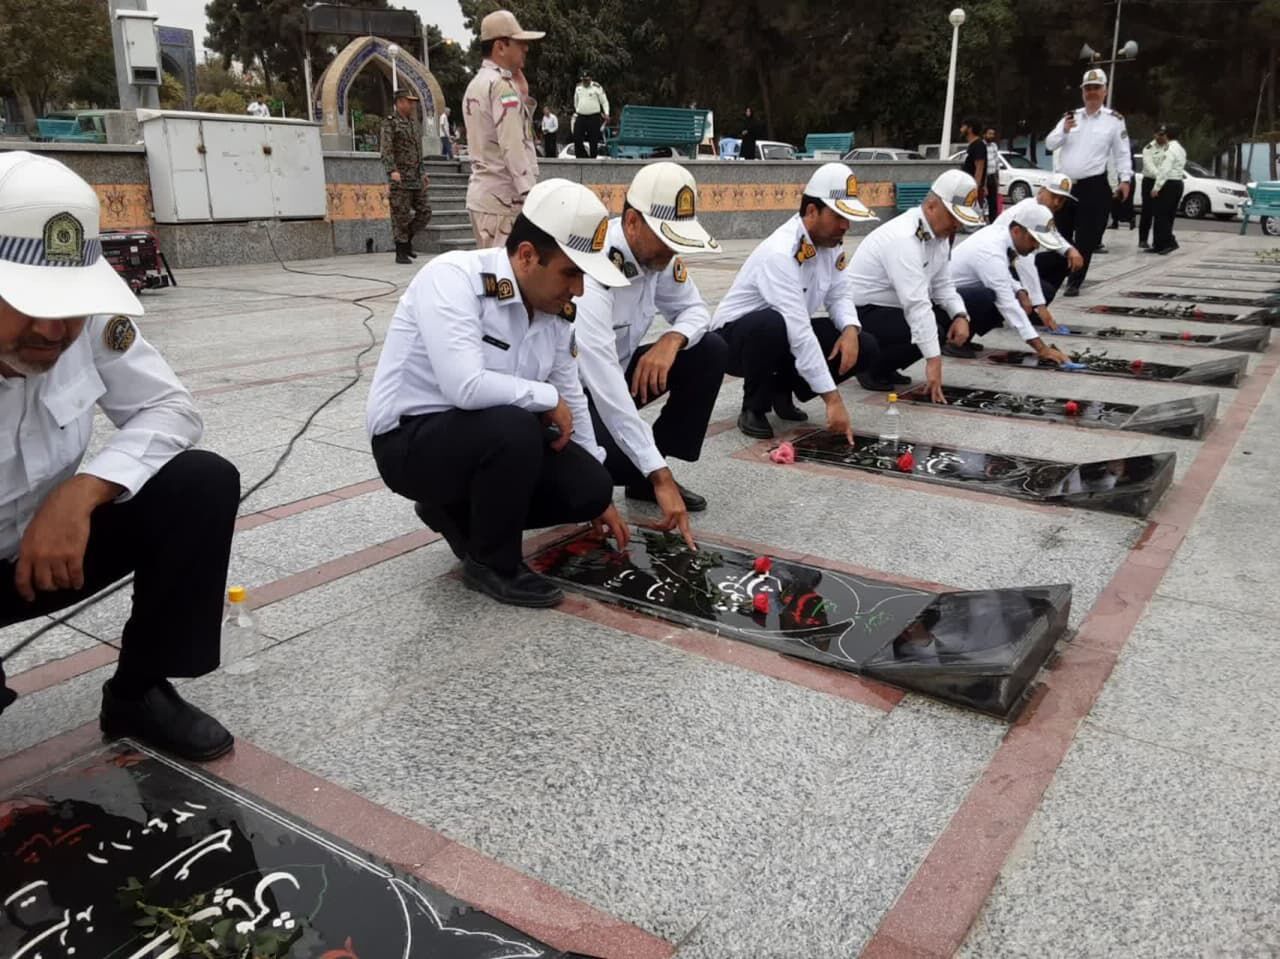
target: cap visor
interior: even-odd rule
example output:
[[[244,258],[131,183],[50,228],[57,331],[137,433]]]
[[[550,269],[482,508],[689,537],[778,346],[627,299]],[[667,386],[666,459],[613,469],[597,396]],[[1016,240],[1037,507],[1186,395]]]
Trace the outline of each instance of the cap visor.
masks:
[[[543,39],[547,34],[543,31],[536,31],[522,30],[512,36],[512,39],[526,41],[530,41]]]
[[[975,230],[983,226],[985,222],[982,213],[973,207],[960,204],[947,204],[948,209],[966,231]]]
[[[20,313],[39,319],[60,319],[105,314],[144,315],[145,310],[137,298],[105,258],[87,267],[63,267],[33,266],[0,261],[0,297]]]
[[[1056,231],[1048,232],[1029,231],[1038,244],[1040,249],[1047,251],[1054,252],[1060,251],[1064,248],[1065,244],[1064,238]]]
[[[603,285],[612,288],[628,286],[630,282],[612,263],[604,253],[585,253],[559,245],[564,254],[587,275]]]
[[[677,253],[720,252],[720,246],[696,219],[680,220],[663,220],[646,214],[642,214],[646,223],[668,248]]]
[[[824,199],[827,206],[849,221],[854,222],[863,221],[867,222],[878,221],[879,217],[875,214],[859,200],[852,198]]]
[[[1052,188],[1046,188],[1052,194],[1074,201],[1077,198],[1070,192]]]

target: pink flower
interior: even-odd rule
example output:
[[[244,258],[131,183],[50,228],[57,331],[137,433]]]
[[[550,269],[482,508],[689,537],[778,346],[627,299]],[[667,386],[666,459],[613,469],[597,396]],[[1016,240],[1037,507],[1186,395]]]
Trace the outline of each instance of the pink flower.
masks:
[[[772,461],[779,464],[794,464],[796,459],[794,446],[790,443],[784,441],[777,447],[770,451],[769,456]]]

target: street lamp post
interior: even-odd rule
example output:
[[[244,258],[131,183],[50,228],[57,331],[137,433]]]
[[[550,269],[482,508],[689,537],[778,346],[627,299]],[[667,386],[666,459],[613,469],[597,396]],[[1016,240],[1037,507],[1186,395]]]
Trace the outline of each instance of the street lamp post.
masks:
[[[946,158],[950,141],[952,122],[958,47],[958,37],[960,26],[964,23],[966,16],[964,10],[957,7],[949,13],[949,21],[953,27],[953,34],[942,133],[939,146],[939,161]]]
[[[391,64],[392,74],[392,83],[393,99],[398,89],[398,83],[396,63],[396,59],[400,52],[400,47],[393,43],[388,45],[388,52]]]

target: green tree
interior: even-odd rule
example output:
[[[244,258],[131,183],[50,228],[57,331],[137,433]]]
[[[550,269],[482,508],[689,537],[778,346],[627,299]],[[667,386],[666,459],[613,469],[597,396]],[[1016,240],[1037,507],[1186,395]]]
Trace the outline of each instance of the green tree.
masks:
[[[77,76],[88,52],[111,50],[111,41],[105,6],[80,0],[0,0],[0,81],[9,84],[18,99],[25,124],[31,132],[35,132],[37,116],[45,112],[52,99],[64,93]]]
[[[172,74],[166,71],[163,76],[160,92],[160,104],[163,109],[184,109],[186,105],[186,89],[179,79]]]

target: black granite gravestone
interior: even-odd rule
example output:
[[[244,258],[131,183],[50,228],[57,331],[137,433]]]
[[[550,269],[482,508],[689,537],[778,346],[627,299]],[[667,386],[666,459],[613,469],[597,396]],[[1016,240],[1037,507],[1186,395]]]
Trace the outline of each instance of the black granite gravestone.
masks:
[[[909,402],[928,405],[936,409],[965,411],[1005,417],[1032,419],[1080,426],[1140,432],[1194,439],[1202,437],[1216,414],[1218,398],[1210,394],[1139,406],[1078,398],[1048,396],[944,385],[943,390],[946,406],[932,404],[926,386],[921,385],[899,393],[899,398]]]
[[[1215,324],[1224,324],[1241,323],[1241,317],[1237,314],[1205,311],[1193,305],[1181,306],[1168,305],[1164,306],[1094,305],[1085,309],[1087,313],[1162,319],[1191,321]]]
[[[1261,308],[1280,306],[1280,297],[1250,297],[1207,294],[1148,291],[1125,291],[1121,295],[1132,298],[1163,300],[1231,306],[1257,307]]]
[[[1085,351],[1071,354],[1072,360],[1083,369],[1073,371],[1097,375],[1220,386],[1237,386],[1248,366],[1244,356],[1224,357],[1187,366],[1151,362],[1138,359],[1128,360]],[[1062,367],[1050,360],[1042,360],[1036,353],[1029,351],[1001,351],[986,355],[986,361],[991,364],[1043,370],[1063,371]]]
[[[1022,456],[991,453],[915,441],[886,444],[874,436],[856,434],[852,448],[841,435],[818,430],[794,440],[796,458],[940,484],[962,487],[1036,502],[1060,504],[1146,517],[1172,480],[1176,454],[1164,453],[1080,464],[1063,463]]]
[[[869,676],[994,715],[1011,718],[1023,702],[1033,679],[1066,631],[1071,595],[1070,585],[961,592],[933,592],[802,563],[755,556],[736,549],[703,542],[692,552],[678,535],[636,530],[627,552],[619,552],[587,531],[574,535],[529,559],[531,567],[571,588],[612,603],[804,659]]]
[[[0,892],[0,954],[17,959],[161,959],[178,956],[208,959],[378,959],[382,957],[439,957],[443,959],[553,959],[570,955],[548,947],[488,915],[283,813],[211,776],[122,741],[16,789],[0,805],[0,859],[5,865]]]
[[[1045,335],[1062,336],[1078,336],[1100,339],[1111,339],[1138,342],[1155,342],[1181,346],[1231,350],[1266,351],[1270,340],[1270,328],[1258,327],[1218,334],[1203,334],[1186,331],[1172,332],[1111,326],[1103,327],[1073,324],[1067,326],[1061,325],[1054,329],[1044,329]],[[1130,308],[1089,308],[1090,313],[1119,312],[1123,315],[1148,315],[1141,310],[1130,312]]]

